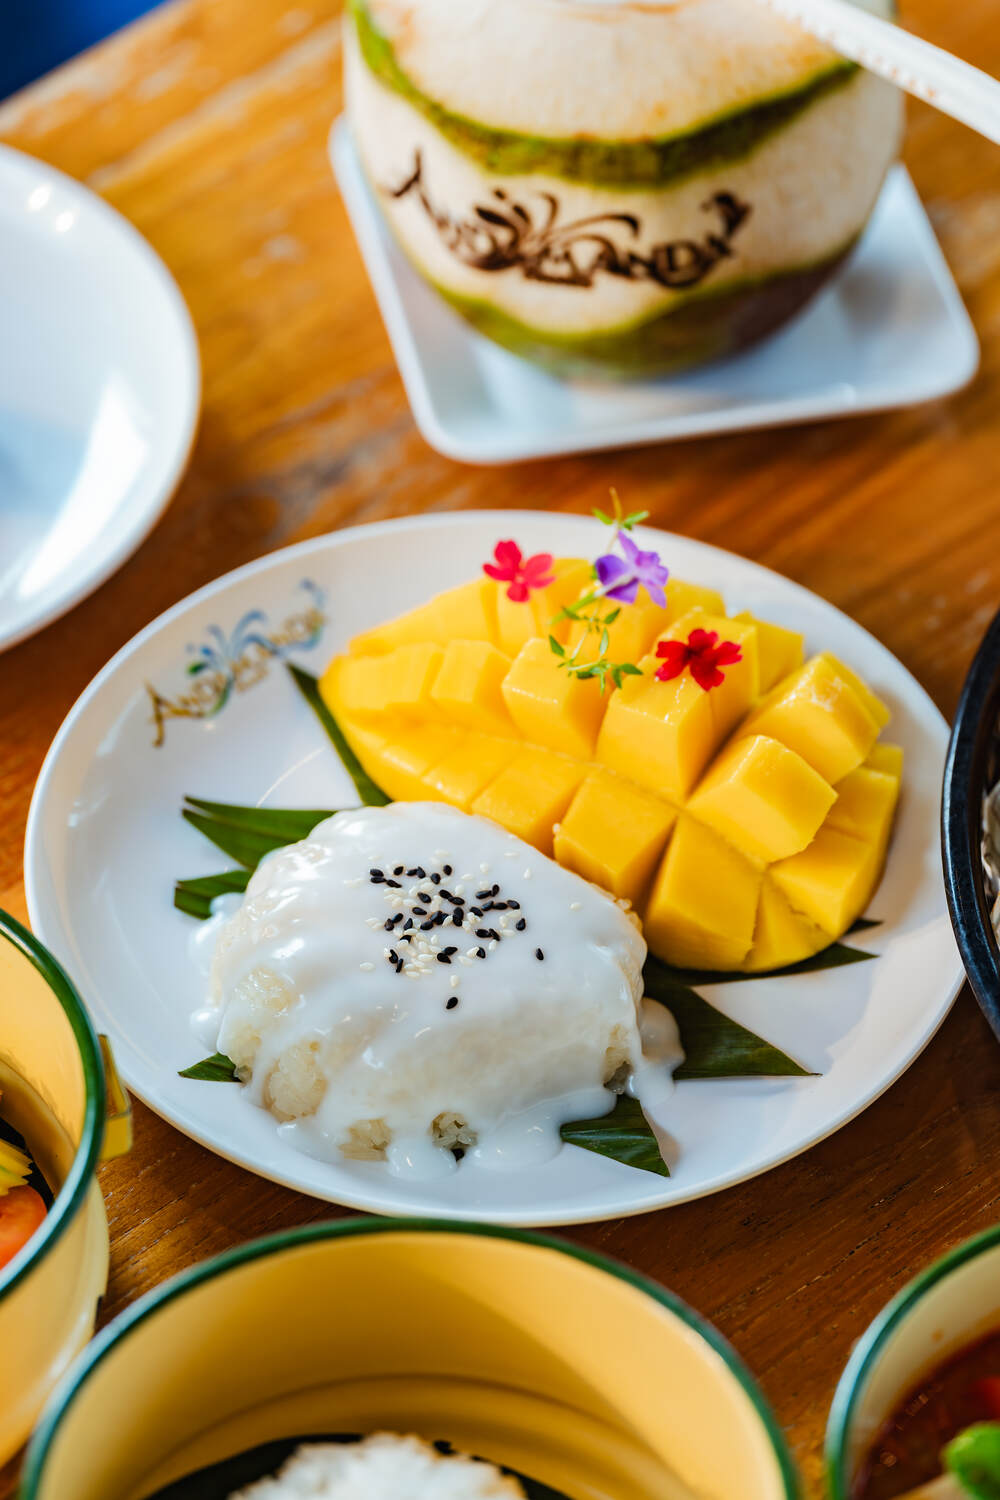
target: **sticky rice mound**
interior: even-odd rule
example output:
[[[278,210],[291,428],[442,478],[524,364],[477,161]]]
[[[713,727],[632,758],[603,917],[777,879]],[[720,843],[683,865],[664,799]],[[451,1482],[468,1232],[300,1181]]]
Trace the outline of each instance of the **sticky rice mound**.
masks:
[[[417,1437],[380,1433],[355,1444],[313,1444],[300,1446],[277,1474],[233,1493],[229,1500],[526,1500],[522,1485],[489,1463],[459,1454],[442,1455],[430,1444]]]
[[[244,900],[218,931],[209,997],[218,1019],[218,1047],[235,1063],[254,1101],[295,1132],[292,1139],[319,1157],[405,1161],[407,1171],[439,1168],[442,1154],[477,1147],[507,1131],[499,1151],[511,1160],[510,1121],[521,1120],[527,1141],[548,1130],[557,1142],[560,1101],[568,1100],[562,1120],[586,1118],[609,1107],[605,1086],[621,1082],[642,1064],[640,1013],[645,945],[632,917],[613,898],[494,824],[438,803],[400,803],[341,813],[318,825],[306,840],[269,855],[251,879]]]

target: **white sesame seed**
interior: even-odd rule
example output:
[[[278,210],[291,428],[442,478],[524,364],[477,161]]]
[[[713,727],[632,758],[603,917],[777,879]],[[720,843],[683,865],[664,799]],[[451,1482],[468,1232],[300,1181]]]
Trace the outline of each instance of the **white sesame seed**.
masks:
[[[531,878],[531,868],[529,867],[523,871],[523,879],[527,880]]]
[[[479,865],[480,874],[481,873],[485,875],[489,873],[489,869],[490,867],[488,863],[484,862]]]
[[[443,863],[448,861],[448,853],[444,850],[439,849],[434,851],[434,858]]]
[[[497,940],[491,940],[488,945],[488,951],[493,951],[497,946]]]
[[[359,966],[360,970],[366,972],[372,972],[375,968],[375,964],[371,962],[362,962]]]
[[[456,974],[451,977],[450,984],[451,989],[456,990],[459,986],[461,981],[459,976]]]
[[[577,901],[570,903],[569,909],[572,911],[579,911],[582,907],[582,903]]]
[[[459,955],[457,962],[464,966],[472,966],[474,959],[464,955]]]
[[[466,951],[466,956],[471,959],[475,958],[477,953],[478,949],[477,947],[472,947]]]
[[[513,848],[504,851],[504,857],[509,858],[518,858],[518,850]]]
[[[342,882],[348,887],[360,887],[363,883],[363,877],[346,879]]]
[[[453,887],[453,895],[460,896],[464,895],[465,887],[463,883],[459,883]]]
[[[370,917],[366,919],[366,925],[373,930],[377,929],[383,926],[383,923],[381,919],[376,917]]]

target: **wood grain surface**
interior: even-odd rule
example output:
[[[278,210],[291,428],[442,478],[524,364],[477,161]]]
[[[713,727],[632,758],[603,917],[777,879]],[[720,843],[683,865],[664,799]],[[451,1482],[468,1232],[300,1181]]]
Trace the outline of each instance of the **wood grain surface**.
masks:
[[[325,155],[326,132],[341,103],[339,21],[334,0],[177,0],[0,108],[0,139],[54,163],[96,189],[140,227],[176,275],[198,327],[204,368],[204,414],[190,469],[165,517],[131,561],[82,606],[0,659],[0,904],[23,916],[22,840],[32,786],[55,729],[92,676],[124,642],[162,610],[219,574],[273,549],[344,525],[415,512],[498,506],[588,512],[615,484],[629,507],[648,506],[654,523],[739,552],[784,573],[845,609],[888,645],[950,714],[973,650],[1000,599],[997,409],[1000,392],[1000,151],[926,108],[912,105],[906,157],[983,340],[982,372],[964,394],[913,411],[486,471],[442,459],[418,435]],[[1000,1056],[968,992],[911,1071],[860,1119],[805,1155],[760,1179],[700,1202],[567,1233],[660,1279],[714,1321],[752,1365],[786,1430],[810,1497],[822,1495],[821,1444],[830,1395],[853,1342],[883,1303],[923,1263],[1000,1216]],[[255,1235],[338,1212],[225,1164],[137,1105],[134,1153],[102,1171],[114,1249],[105,1318],[179,1269]],[[909,0],[905,18],[913,30],[1000,74],[1000,36],[992,0]],[[0,1498],[13,1493],[14,1467],[0,1477]]]

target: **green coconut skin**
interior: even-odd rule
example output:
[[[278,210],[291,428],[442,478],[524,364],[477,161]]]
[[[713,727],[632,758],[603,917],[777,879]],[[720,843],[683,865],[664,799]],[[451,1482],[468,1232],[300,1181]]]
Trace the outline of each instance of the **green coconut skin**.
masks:
[[[831,256],[809,266],[757,279],[749,278],[697,295],[643,322],[597,332],[565,334],[528,326],[486,302],[459,296],[435,281],[439,294],[480,333],[510,351],[553,373],[564,377],[632,379],[671,374],[740,352],[777,329],[808,303],[844,263],[857,241],[857,236]]]
[[[617,141],[584,137],[544,138],[487,126],[451,111],[422,93],[400,66],[390,41],[377,29],[364,0],[348,0],[361,52],[368,69],[384,84],[417,108],[450,144],[488,170],[503,175],[540,174],[595,187],[646,191],[673,184],[707,170],[746,159],[764,142],[824,96],[845,85],[859,71],[856,64],[839,59],[797,87],[700,123],[690,130],[663,137]]]

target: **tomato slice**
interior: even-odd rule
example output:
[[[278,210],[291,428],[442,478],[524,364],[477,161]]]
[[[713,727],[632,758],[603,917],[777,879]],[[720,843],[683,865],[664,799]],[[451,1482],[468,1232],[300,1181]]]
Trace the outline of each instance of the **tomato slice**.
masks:
[[[7,1265],[41,1225],[46,1215],[46,1205],[36,1190],[26,1185],[12,1189],[0,1199],[0,1269]]]

